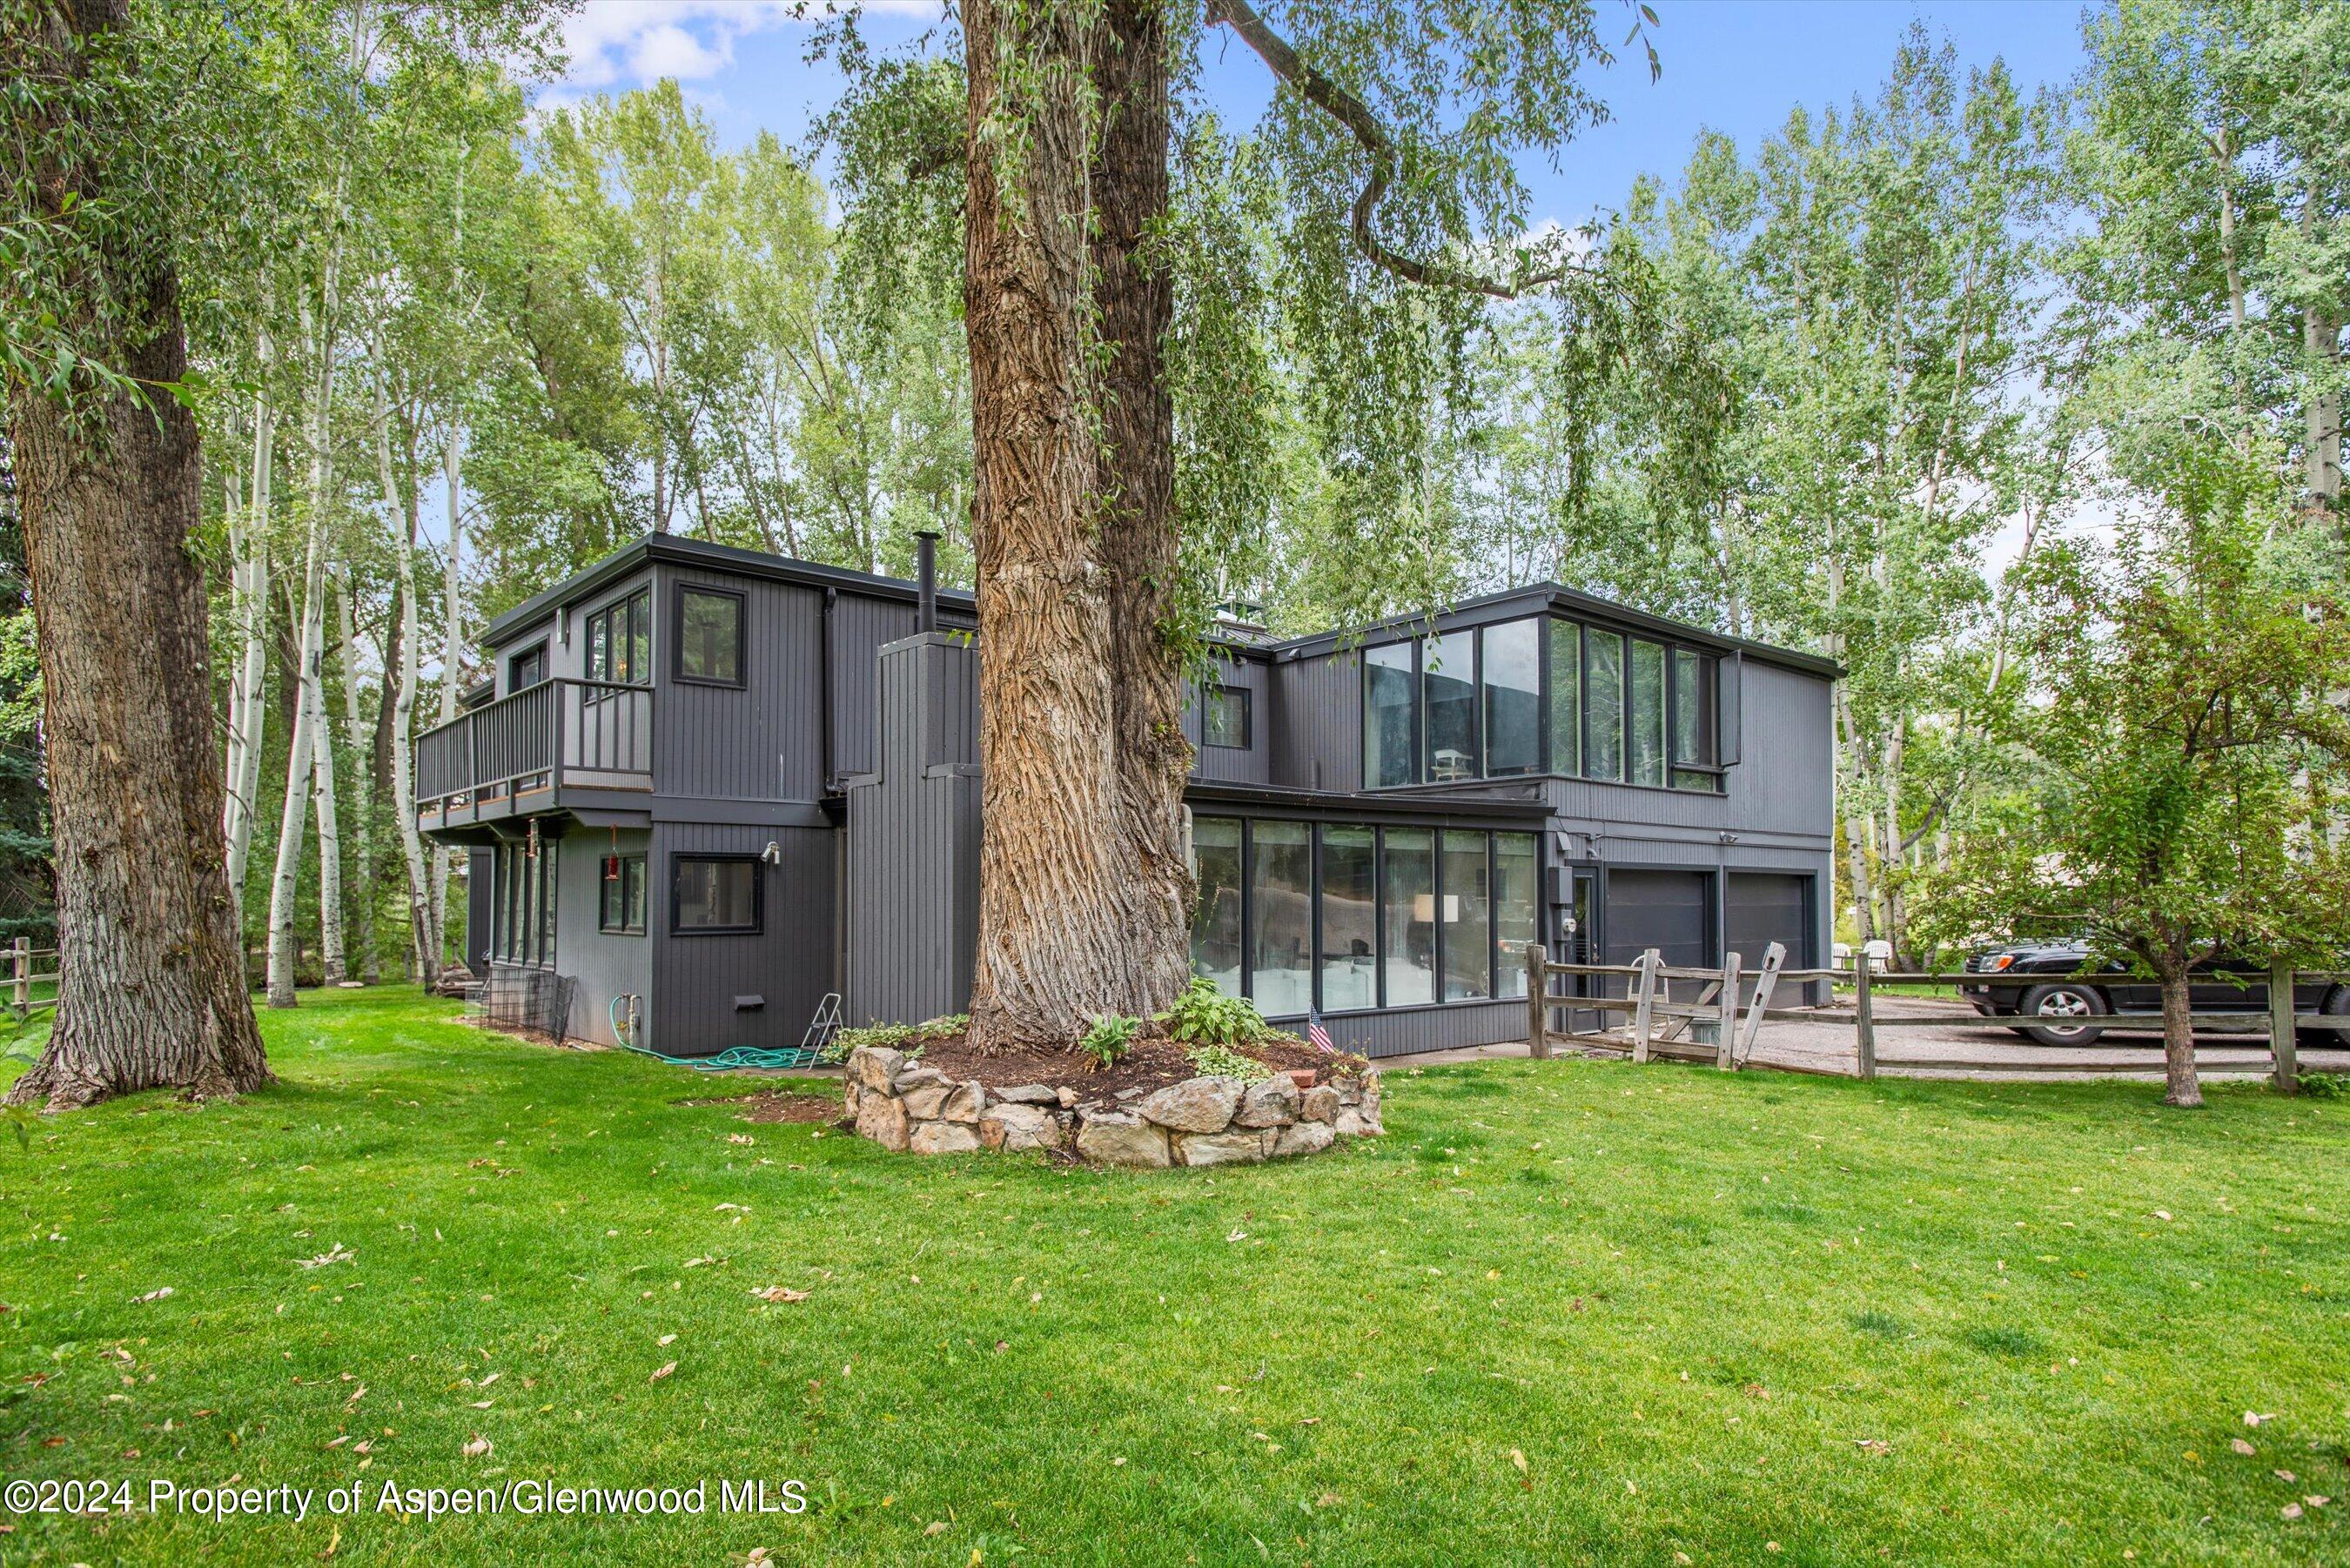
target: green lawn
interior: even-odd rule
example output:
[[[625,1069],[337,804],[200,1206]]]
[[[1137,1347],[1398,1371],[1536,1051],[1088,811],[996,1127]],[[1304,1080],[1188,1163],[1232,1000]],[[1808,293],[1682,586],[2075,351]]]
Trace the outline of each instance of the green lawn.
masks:
[[[0,1137],[0,1469],[7,1477],[117,1479],[320,1488],[307,1521],[0,1515],[0,1563],[421,1562],[738,1563],[762,1546],[783,1563],[2341,1563],[2350,1559],[2349,1105],[2219,1088],[2205,1114],[2160,1111],[2148,1086],[1862,1083],[1561,1061],[1390,1075],[1386,1139],[1291,1167],[1141,1176],[1055,1170],[1031,1156],[912,1159],[810,1126],[756,1126],[677,1100],[736,1086],[621,1054],[555,1054],[455,1025],[452,1006],[380,992],[320,994],[265,1021],[283,1088],[244,1103],[193,1108],[154,1096],[37,1125],[28,1155]],[[441,1517],[376,1511],[382,1487],[496,1486],[525,1479],[606,1486],[707,1484],[711,1512],[662,1519]],[[805,1482],[806,1514],[720,1515],[721,1480]],[[365,1511],[325,1518],[324,1489],[358,1483]],[[791,1305],[754,1299],[774,1284],[810,1293]]]

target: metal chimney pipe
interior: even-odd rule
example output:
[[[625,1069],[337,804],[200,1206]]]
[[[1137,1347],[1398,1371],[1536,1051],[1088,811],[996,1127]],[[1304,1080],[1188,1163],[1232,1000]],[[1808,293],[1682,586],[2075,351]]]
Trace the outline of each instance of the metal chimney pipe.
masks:
[[[915,535],[917,556],[918,604],[917,632],[921,635],[937,631],[936,544],[941,535],[931,531],[919,531]]]

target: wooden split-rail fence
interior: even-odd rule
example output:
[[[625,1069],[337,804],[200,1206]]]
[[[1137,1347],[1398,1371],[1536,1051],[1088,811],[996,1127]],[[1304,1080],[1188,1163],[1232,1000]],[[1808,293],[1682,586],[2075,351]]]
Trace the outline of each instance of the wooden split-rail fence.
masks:
[[[13,1019],[22,1023],[34,1012],[56,1006],[58,993],[59,955],[56,950],[34,949],[27,938],[18,936],[5,951],[9,965],[8,1006]]]
[[[1635,1064],[1659,1058],[1706,1062],[1728,1072],[1756,1064],[1776,1070],[1875,1079],[1878,1075],[1877,1030],[1918,1027],[2007,1033],[2033,1019],[1950,1012],[1884,1016],[1875,1003],[1875,989],[1889,984],[2024,988],[2051,982],[2048,973],[1873,971],[1865,962],[1851,970],[1786,968],[1783,945],[1773,942],[1757,970],[1742,968],[1742,955],[1731,952],[1720,967],[1668,966],[1654,948],[1626,965],[1557,963],[1539,942],[1526,947],[1529,983],[1528,1039],[1530,1055],[1546,1060],[1555,1043],[1627,1054]],[[2264,1033],[2271,1055],[2271,1081],[2281,1093],[2293,1094],[2299,1079],[2297,1031],[2329,1028],[2350,1048],[2350,1021],[2336,1015],[2294,1012],[2295,985],[2350,982],[2350,975],[2278,968],[2271,974],[2268,1007],[2263,1011],[2196,1010],[2188,1015],[2193,1029]],[[1761,1027],[1767,1021],[1853,1026],[1851,1069],[1753,1056]],[[1814,982],[1850,989],[1850,1009],[1773,1007],[1770,1004],[1778,987]],[[1572,1027],[1574,1012],[1629,1015],[1627,1029],[1579,1032]],[[2090,1029],[2160,1029],[2158,1015],[2079,1020]],[[1902,1059],[1904,1068],[1975,1070],[1996,1066],[1991,1060]],[[1568,1010],[1569,1029],[1552,1028],[1553,1010]],[[1562,994],[1552,988],[1561,979],[1591,994]],[[1693,988],[1687,1001],[1673,1000],[1675,980]],[[1625,995],[1604,994],[1619,980]]]

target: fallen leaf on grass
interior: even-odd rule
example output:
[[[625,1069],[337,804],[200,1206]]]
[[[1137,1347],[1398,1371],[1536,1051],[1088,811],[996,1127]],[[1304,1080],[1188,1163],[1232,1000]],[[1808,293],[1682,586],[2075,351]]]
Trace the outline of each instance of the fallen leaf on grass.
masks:
[[[950,1528],[946,1521],[935,1521],[927,1526],[924,1532],[925,1536],[935,1536],[944,1533]]]
[[[2231,1448],[2237,1454],[2249,1457],[2256,1454],[2257,1450],[2255,1445],[2241,1438],[2231,1438]]]
[[[809,1299],[809,1293],[777,1285],[754,1291],[749,1293],[759,1300],[774,1303],[799,1303]],[[999,1342],[999,1349],[1003,1346]]]
[[[493,1451],[493,1442],[486,1438],[477,1433],[472,1435],[461,1449],[461,1456],[467,1458],[486,1457]]]
[[[135,1298],[134,1305],[151,1303],[170,1297],[175,1293],[174,1287],[165,1286]]]
[[[1528,1462],[1522,1450],[1514,1448],[1510,1450],[1509,1456],[1513,1466],[1522,1473],[1527,1473],[1529,1469]]]
[[[2281,1509],[2281,1517],[2288,1521],[2299,1520],[2303,1514],[2303,1509],[2300,1503],[2288,1503]]]
[[[355,1252],[341,1244],[338,1243],[327,1252],[307,1259],[295,1260],[298,1266],[306,1270],[311,1270],[338,1262],[355,1261]]]
[[[650,1376],[648,1382],[657,1382],[669,1377],[675,1372],[678,1364],[673,1360],[665,1364]]]
[[[671,1344],[678,1336],[674,1333],[658,1336],[657,1343],[658,1346],[665,1347]]]

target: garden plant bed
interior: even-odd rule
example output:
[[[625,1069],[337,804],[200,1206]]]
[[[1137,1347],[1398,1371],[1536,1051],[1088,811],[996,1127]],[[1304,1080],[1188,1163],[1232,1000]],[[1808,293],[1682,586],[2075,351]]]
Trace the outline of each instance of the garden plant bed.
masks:
[[[1101,1165],[1147,1168],[1254,1162],[1326,1151],[1341,1137],[1381,1133],[1379,1075],[1358,1060],[1337,1059],[1282,1039],[1243,1048],[1263,1076],[1203,1075],[1179,1046],[1163,1037],[1136,1043],[1119,1062],[1099,1072],[1081,1053],[979,1054],[957,1036],[930,1042],[918,1055],[878,1045],[859,1045],[848,1057],[844,1106],[856,1132],[890,1149],[923,1154],[1038,1149]]]

